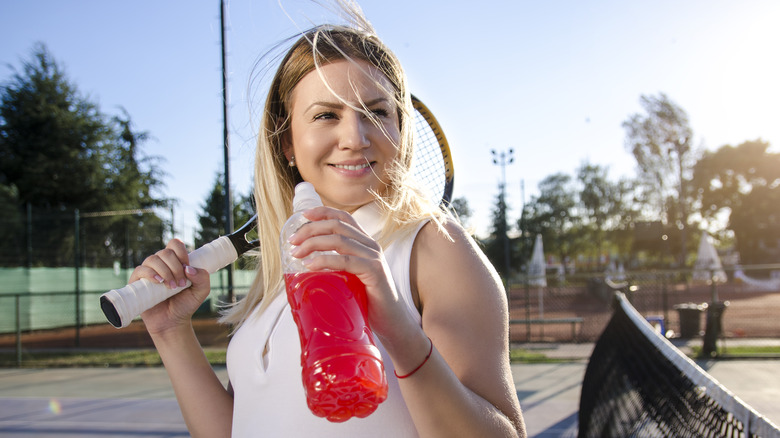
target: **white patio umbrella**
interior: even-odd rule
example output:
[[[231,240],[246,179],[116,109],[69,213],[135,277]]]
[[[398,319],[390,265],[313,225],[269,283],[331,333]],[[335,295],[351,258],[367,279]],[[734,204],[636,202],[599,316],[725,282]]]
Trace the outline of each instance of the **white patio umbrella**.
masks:
[[[543,288],[547,286],[546,277],[546,264],[544,254],[543,244],[541,235],[537,235],[535,242],[531,259],[527,266],[527,270],[529,281],[529,285],[538,287],[539,305],[539,317],[543,318],[544,309],[543,294]]]
[[[716,283],[725,283],[727,278],[716,250],[713,245],[707,232],[703,231],[699,246],[696,260],[694,264],[693,280],[707,282],[712,281]]]

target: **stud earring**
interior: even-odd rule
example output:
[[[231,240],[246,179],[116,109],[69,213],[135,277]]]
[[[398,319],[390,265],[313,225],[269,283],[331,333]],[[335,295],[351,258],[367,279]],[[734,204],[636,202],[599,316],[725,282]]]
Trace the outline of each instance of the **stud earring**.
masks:
[[[288,164],[290,168],[291,167],[295,167],[296,166],[295,162],[295,158],[293,154],[290,159]]]

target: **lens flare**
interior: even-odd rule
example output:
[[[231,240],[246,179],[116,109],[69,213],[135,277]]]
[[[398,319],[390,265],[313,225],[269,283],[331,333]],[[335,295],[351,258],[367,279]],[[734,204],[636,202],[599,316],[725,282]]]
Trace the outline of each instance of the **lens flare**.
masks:
[[[50,399],[48,408],[51,413],[55,415],[57,415],[61,414],[62,410],[62,408],[61,404],[58,400],[54,399]]]

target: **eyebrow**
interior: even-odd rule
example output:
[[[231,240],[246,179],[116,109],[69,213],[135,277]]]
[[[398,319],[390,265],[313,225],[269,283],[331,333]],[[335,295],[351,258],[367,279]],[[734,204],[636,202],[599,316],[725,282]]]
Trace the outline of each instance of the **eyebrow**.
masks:
[[[345,105],[340,101],[333,102],[327,101],[315,101],[305,110],[308,111],[317,106],[335,109],[342,109]],[[388,101],[388,98],[384,97],[380,97],[363,103],[366,108],[374,106],[374,105]]]

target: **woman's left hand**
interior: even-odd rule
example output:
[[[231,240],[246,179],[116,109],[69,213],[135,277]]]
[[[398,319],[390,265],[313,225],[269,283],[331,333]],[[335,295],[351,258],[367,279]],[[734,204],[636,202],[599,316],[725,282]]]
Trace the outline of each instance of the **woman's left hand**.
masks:
[[[325,254],[317,255],[306,261],[308,268],[314,271],[323,269],[345,271],[356,275],[365,285],[369,304],[368,308],[369,322],[372,330],[383,343],[407,336],[411,330],[420,330],[419,324],[414,321],[396,291],[389,268],[380,245],[366,233],[349,213],[328,207],[317,207],[304,212],[304,216],[313,222],[305,224],[290,238],[290,243],[297,246],[292,255],[297,258],[304,258],[316,251],[334,251],[338,254]]]

